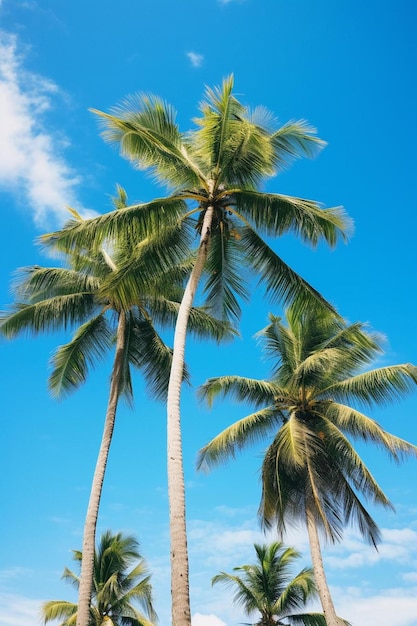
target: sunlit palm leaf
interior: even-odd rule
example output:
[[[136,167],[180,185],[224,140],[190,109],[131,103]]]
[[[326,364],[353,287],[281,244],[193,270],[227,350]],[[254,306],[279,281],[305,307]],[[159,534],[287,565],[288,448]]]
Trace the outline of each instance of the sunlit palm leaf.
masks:
[[[252,191],[236,190],[230,193],[239,211],[251,224],[263,234],[276,237],[288,232],[293,232],[307,243],[316,246],[319,241],[324,239],[329,245],[334,246],[339,238],[346,239],[348,234],[352,227],[351,221],[341,207],[325,209],[321,208],[317,202],[300,198],[276,194],[269,194]]]
[[[121,232],[129,241],[138,242],[148,237],[157,238],[159,233],[164,234],[166,229],[177,225],[184,212],[185,203],[183,198],[176,196],[171,197],[156,199],[148,203],[133,205],[104,214],[98,217],[85,220],[81,223],[77,220],[71,220],[60,230],[41,236],[38,241],[43,246],[56,248],[67,252],[75,248],[88,250],[99,249],[103,242],[116,242]]]
[[[199,451],[197,462],[197,469],[207,469],[222,462],[234,457],[237,451],[241,450],[245,446],[263,439],[267,433],[271,433],[281,418],[280,414],[272,407],[267,408],[256,412],[240,420],[223,431],[208,444]]]
[[[259,283],[264,286],[267,296],[276,301],[281,301],[287,304],[293,303],[300,313],[309,308],[325,307],[332,310],[331,305],[308,283],[285,263],[251,228],[242,229],[242,244],[246,250],[251,268],[259,277]]]
[[[398,400],[414,389],[417,382],[417,368],[410,364],[402,364],[400,365],[383,367],[359,374],[349,379],[343,381],[337,382],[327,389],[338,399],[343,400],[350,398],[354,398],[366,404],[371,405],[375,403],[380,404],[385,404],[394,400]]]
[[[205,270],[208,277],[206,281],[204,290],[206,294],[205,304],[210,312],[218,318],[231,319],[239,319],[241,310],[237,298],[247,300],[249,296],[242,273],[242,253],[240,243],[240,235],[237,229],[233,229],[233,225],[227,228],[222,228],[212,239]]]
[[[0,314],[0,330],[6,337],[11,338],[21,333],[32,335],[47,331],[55,331],[83,321],[97,310],[97,302],[92,294],[72,294],[54,297],[31,305],[16,303],[9,310]]]

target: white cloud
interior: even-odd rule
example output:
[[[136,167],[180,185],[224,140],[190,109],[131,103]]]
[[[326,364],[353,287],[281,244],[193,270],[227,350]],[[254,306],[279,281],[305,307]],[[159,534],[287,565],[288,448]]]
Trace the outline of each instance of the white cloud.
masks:
[[[42,601],[30,599],[16,594],[6,593],[0,593],[0,608],[1,622],[2,626],[34,626],[40,622],[39,618]]]
[[[226,626],[226,623],[215,615],[212,614],[208,615],[201,614],[196,612],[192,617],[192,626]]]
[[[334,594],[334,599],[338,614],[352,623],[356,626],[368,626],[371,624],[378,624],[378,626],[415,626],[417,622],[417,595],[414,589],[410,592],[403,589],[386,589],[374,595],[366,597],[362,595],[362,590],[355,588],[339,590]]]
[[[200,67],[202,64],[204,60],[204,56],[195,52],[191,51],[186,53],[186,54],[190,61],[193,67]]]
[[[77,199],[76,188],[81,179],[66,162],[63,153],[68,142],[64,137],[60,137],[46,129],[45,117],[52,108],[54,99],[59,93],[59,89],[52,81],[26,70],[23,63],[24,59],[22,53],[18,51],[19,43],[16,36],[0,31],[0,188],[17,196],[21,204],[28,207],[36,224],[44,227],[48,217],[52,217],[60,223],[69,217],[66,207],[70,204],[86,215]]]
[[[326,551],[325,560],[326,566],[338,569],[356,568],[364,566],[374,565],[382,561],[388,561],[402,564],[409,563],[413,558],[417,559],[417,532],[409,528],[402,529],[382,529],[382,542],[378,547],[378,551],[368,545],[363,541],[358,532],[351,530],[346,531],[342,542]]]

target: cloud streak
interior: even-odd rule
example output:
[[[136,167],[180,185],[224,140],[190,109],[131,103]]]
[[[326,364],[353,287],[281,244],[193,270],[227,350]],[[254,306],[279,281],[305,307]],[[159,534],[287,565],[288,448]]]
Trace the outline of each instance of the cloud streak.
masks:
[[[42,601],[40,600],[33,600],[17,594],[5,593],[0,593],[0,606],[1,622],[3,626],[32,626],[38,623]]]
[[[192,66],[197,68],[201,66],[202,65],[204,60],[204,56],[201,54],[191,51],[190,51],[186,53],[186,55],[190,61]]]
[[[0,160],[0,189],[13,194],[21,205],[28,208],[37,226],[45,226],[51,217],[60,224],[69,217],[65,206],[71,205],[82,211],[77,196],[76,189],[81,181],[79,177],[63,156],[67,140],[51,134],[46,128],[45,118],[52,108],[55,98],[60,94],[56,84],[46,78],[27,71],[24,66],[24,58],[18,51],[18,41],[16,36],[0,31],[0,143],[1,147]]]

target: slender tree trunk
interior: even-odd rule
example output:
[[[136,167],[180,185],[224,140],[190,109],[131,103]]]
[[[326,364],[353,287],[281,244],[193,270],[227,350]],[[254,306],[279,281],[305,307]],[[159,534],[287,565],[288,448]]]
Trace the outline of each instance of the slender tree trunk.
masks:
[[[318,532],[316,522],[312,513],[307,510],[306,513],[307,527],[309,539],[312,561],[316,584],[321,603],[327,626],[342,626],[344,622],[337,617],[325,574],[321,552]]]
[[[109,397],[102,439],[96,464],[84,527],[80,582],[79,587],[78,608],[76,626],[88,626],[90,615],[90,608],[93,585],[94,555],[95,547],[96,528],[104,478],[114,427],[118,402],[125,347],[125,335],[126,319],[125,314],[121,312],[118,323],[116,349],[112,373]]]
[[[179,310],[175,329],[173,353],[167,400],[167,455],[169,508],[171,551],[171,585],[172,607],[172,626],[191,626],[191,615],[189,589],[189,569],[186,526],[184,473],[183,465],[180,414],[180,400],[185,354],[185,346],[188,321],[190,312],[199,282],[207,257],[210,240],[210,231],[213,213],[213,208],[209,207],[205,214],[202,228],[199,248],[196,261],[185,289]]]

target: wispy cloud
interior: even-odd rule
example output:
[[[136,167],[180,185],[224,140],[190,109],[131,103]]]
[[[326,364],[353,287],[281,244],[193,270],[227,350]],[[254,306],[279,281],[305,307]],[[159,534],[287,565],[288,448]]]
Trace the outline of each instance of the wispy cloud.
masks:
[[[378,551],[366,544],[357,532],[352,531],[346,531],[344,535],[344,539],[342,543],[335,546],[329,550],[325,560],[328,567],[332,567],[336,569],[351,569],[366,566],[374,565],[382,561],[389,561],[393,563],[397,563],[406,564],[417,558],[417,532],[409,528],[403,529],[382,529],[382,542],[378,547]]]
[[[51,217],[60,224],[69,217],[65,206],[71,205],[82,211],[76,190],[81,178],[65,160],[64,153],[68,140],[50,132],[47,128],[46,119],[60,93],[56,84],[44,77],[27,71],[24,66],[24,56],[18,52],[18,41],[16,36],[0,31],[0,158],[0,188],[14,194],[23,206],[27,206],[31,213],[33,219],[38,226],[44,226]]]
[[[190,51],[186,53],[186,55],[190,61],[193,67],[200,67],[202,64],[204,60],[204,56],[201,54],[191,51]]]
[[[42,601],[40,600],[33,600],[17,594],[4,593],[0,593],[0,606],[1,624],[4,626],[32,626],[38,623],[39,619],[40,608]]]

